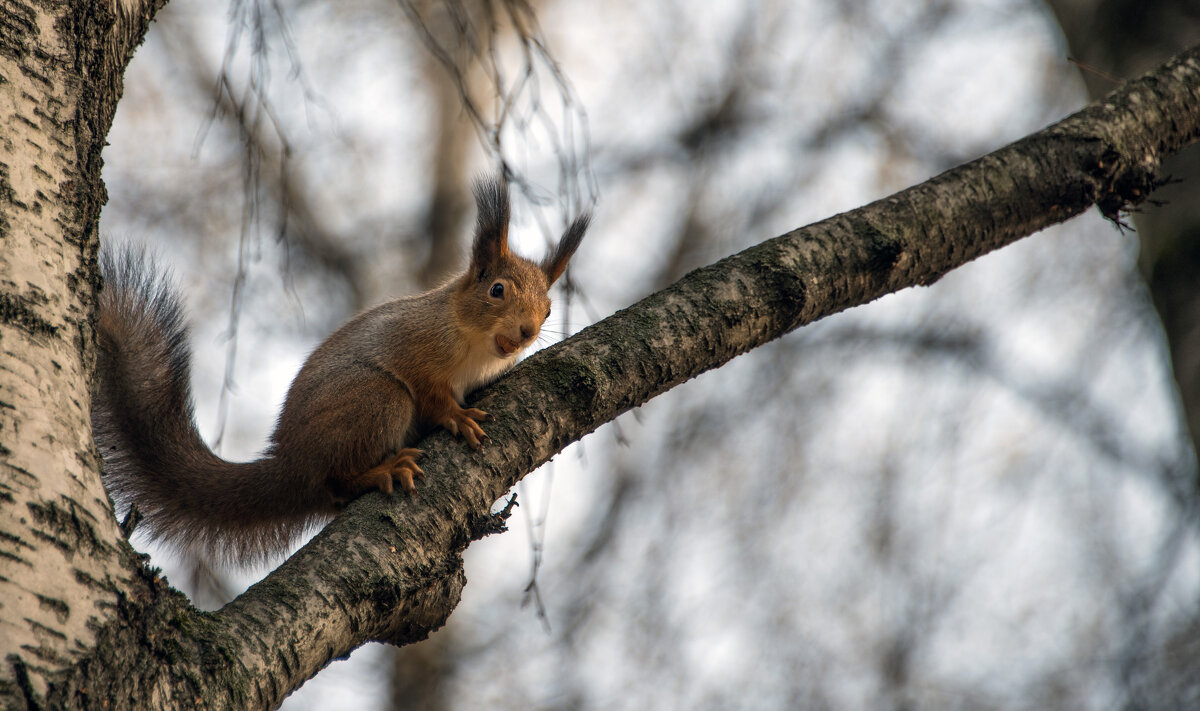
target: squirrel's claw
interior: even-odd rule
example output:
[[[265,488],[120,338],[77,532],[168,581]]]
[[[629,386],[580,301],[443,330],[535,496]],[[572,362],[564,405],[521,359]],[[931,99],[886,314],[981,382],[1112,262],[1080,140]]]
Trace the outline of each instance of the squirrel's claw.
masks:
[[[421,450],[413,448],[406,448],[399,451],[391,462],[391,480],[400,482],[402,489],[407,493],[415,495],[416,490],[414,478],[424,479],[425,475],[422,469],[416,464],[416,460],[424,454]]]
[[[425,474],[415,462],[424,454],[420,449],[406,448],[400,450],[382,463],[364,473],[355,479],[354,495],[375,489],[390,496],[394,490],[394,482],[399,482],[403,491],[410,494],[415,494],[414,478],[425,479]]]
[[[476,421],[485,421],[491,419],[487,412],[474,408],[460,409],[456,412],[451,413],[441,422],[442,426],[453,434],[464,438],[471,447],[479,449],[483,443],[492,441]]]

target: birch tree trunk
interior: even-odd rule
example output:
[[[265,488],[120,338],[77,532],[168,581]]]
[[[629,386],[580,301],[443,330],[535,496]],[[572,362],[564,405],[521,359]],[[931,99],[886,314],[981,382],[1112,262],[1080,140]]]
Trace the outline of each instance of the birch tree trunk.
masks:
[[[123,538],[101,485],[88,423],[97,215],[104,198],[98,159],[121,89],[121,72],[158,4],[108,7],[92,2],[55,6],[8,2],[0,12],[0,96],[5,114],[0,136],[0,266],[0,367],[3,480],[0,484],[0,624],[4,666],[0,676],[0,698],[6,708],[270,708],[328,663],[371,639],[403,644],[422,639],[444,622],[464,586],[461,553],[472,540],[502,529],[504,516],[490,509],[516,481],[574,440],[669,388],[816,319],[902,288],[934,281],[950,269],[1098,204],[1107,215],[1143,201],[1159,182],[1158,165],[1200,137],[1200,48],[1192,49],[1055,126],[886,199],[771,240],[701,270],[531,359],[481,394],[480,402],[496,419],[488,428],[494,443],[478,454],[441,432],[425,441],[427,480],[418,499],[367,494],[271,575],[217,613],[201,613],[147,570]]]
[[[103,2],[51,3],[8,0],[0,8],[0,291],[0,627],[4,665],[0,677],[0,697],[6,707],[31,707],[52,696],[55,683],[95,651],[98,632],[115,621],[122,597],[139,591],[140,564],[122,538],[100,481],[97,456],[90,433],[90,381],[95,348],[91,322],[97,284],[95,265],[97,219],[106,196],[100,177],[102,147],[121,93],[123,71],[158,4],[111,6]]]

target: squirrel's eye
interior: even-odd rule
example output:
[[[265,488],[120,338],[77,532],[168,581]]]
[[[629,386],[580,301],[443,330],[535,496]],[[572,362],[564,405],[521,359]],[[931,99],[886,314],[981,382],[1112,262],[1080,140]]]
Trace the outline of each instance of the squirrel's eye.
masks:
[[[544,319],[548,319],[551,314],[551,308],[548,308],[545,316]]]
[[[504,287],[502,283],[496,281],[491,287],[489,291],[489,295],[493,298],[500,299],[504,297]]]

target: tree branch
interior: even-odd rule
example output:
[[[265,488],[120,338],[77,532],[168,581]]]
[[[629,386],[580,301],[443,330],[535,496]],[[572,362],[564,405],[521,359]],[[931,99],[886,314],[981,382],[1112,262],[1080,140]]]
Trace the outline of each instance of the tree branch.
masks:
[[[885,199],[767,241],[686,276],[677,283],[539,353],[480,394],[477,404],[495,417],[488,429],[492,444],[475,453],[441,431],[425,440],[427,481],[414,498],[365,495],[280,568],[216,614],[208,615],[171,603],[175,612],[194,621],[171,628],[188,642],[178,646],[177,655],[204,654],[209,686],[238,690],[238,695],[206,694],[207,706],[274,705],[299,682],[367,640],[379,639],[401,644],[421,639],[441,624],[457,602],[463,581],[461,553],[472,539],[492,530],[490,508],[520,478],[602,424],[697,375],[814,320],[910,286],[930,284],[955,267],[1097,205],[1113,220],[1123,208],[1142,202],[1157,185],[1160,162],[1200,138],[1200,47],[1195,47],[1058,124]],[[139,665],[166,678],[194,665]]]

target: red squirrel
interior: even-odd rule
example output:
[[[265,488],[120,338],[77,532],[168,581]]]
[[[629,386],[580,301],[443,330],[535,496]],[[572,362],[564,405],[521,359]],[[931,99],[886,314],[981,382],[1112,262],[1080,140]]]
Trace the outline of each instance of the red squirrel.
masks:
[[[96,441],[105,462],[104,482],[119,506],[136,506],[150,535],[235,560],[250,561],[286,549],[304,529],[336,513],[345,502],[374,489],[390,494],[396,481],[408,493],[423,473],[416,461],[422,453],[410,446],[437,425],[477,447],[489,439],[479,424],[488,417],[482,410],[462,407],[464,395],[513,367],[519,353],[533,342],[550,312],[549,288],[561,275],[589,225],[586,214],[573,221],[551,253],[538,263],[510,252],[507,240],[509,209],[507,184],[489,179],[474,186],[479,216],[467,271],[429,292],[390,301],[351,318],[312,352],[291,385],[269,445],[260,460],[242,463],[227,462],[210,451],[195,427],[190,386],[190,354],[180,301],[171,283],[138,252],[101,253],[101,269],[105,282],[97,303],[98,377],[92,419]]]

